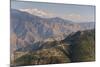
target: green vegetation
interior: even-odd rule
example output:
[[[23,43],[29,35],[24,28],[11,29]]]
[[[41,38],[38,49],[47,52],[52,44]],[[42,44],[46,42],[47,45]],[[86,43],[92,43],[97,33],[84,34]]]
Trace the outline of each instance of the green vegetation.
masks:
[[[71,61],[74,62],[79,62],[90,61],[94,61],[95,59],[95,37],[94,30],[89,31],[79,32],[78,32],[70,37],[75,39],[70,40],[72,41],[71,44],[70,48],[72,52],[71,53]],[[78,34],[78,36],[74,36],[77,34]]]
[[[34,59],[38,59],[39,58],[33,55],[25,54],[27,55],[24,55],[20,57],[15,60],[16,65],[31,65],[32,60]]]
[[[70,60],[63,52],[58,49],[58,47],[54,47],[54,48],[45,49],[39,50],[35,52],[29,52],[29,53],[24,55],[20,57],[15,60],[16,65],[22,65],[20,66],[27,65],[32,65],[45,64],[51,64],[62,63],[66,63],[70,62]]]
[[[42,49],[35,51],[30,51],[26,54],[18,58],[15,58],[17,59],[13,62],[17,65],[32,65],[47,64],[52,64],[63,63],[78,62],[94,61],[95,59],[95,34],[94,30],[89,30],[85,31],[81,31],[80,33],[80,31],[70,35],[65,39],[61,41],[56,41],[43,43],[42,45],[42,47],[43,45]],[[46,46],[43,46],[44,44]],[[68,45],[69,44],[71,45]]]

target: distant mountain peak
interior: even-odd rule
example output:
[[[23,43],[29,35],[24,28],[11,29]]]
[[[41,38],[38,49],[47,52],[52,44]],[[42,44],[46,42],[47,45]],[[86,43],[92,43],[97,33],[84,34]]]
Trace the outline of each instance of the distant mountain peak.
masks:
[[[19,9],[20,11],[27,12],[33,15],[36,15],[41,17],[46,18],[54,17],[53,13],[43,10],[42,10],[35,8],[28,8],[26,9]]]

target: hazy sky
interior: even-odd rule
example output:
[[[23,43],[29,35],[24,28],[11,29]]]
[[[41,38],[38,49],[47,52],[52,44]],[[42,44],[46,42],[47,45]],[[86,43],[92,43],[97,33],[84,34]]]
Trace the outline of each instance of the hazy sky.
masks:
[[[11,8],[18,9],[34,8],[40,9],[51,12],[52,13],[60,17],[71,20],[77,22],[89,22],[93,21],[94,22],[95,21],[94,16],[95,18],[95,6],[85,5],[79,5],[65,4],[60,4],[50,3],[46,3],[32,2],[27,2],[23,1],[25,2],[19,1],[12,1],[11,4]]]

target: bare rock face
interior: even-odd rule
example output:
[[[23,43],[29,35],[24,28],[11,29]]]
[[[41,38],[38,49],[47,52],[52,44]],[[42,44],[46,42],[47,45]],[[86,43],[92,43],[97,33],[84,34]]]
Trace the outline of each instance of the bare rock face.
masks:
[[[21,9],[19,10],[11,9],[11,29],[10,27],[11,31],[11,47],[12,45],[11,49],[12,51],[15,50],[19,49],[23,47],[25,47],[29,45],[34,45],[34,43],[43,41],[43,42],[52,41],[56,40],[57,41],[63,40],[65,37],[74,32],[76,32],[80,30],[90,29],[94,28],[94,22],[93,24],[89,23],[88,24],[86,23],[83,24],[75,23],[71,21],[67,20],[57,17],[52,17],[50,16],[51,14],[47,12],[44,11],[44,12],[37,9]]]

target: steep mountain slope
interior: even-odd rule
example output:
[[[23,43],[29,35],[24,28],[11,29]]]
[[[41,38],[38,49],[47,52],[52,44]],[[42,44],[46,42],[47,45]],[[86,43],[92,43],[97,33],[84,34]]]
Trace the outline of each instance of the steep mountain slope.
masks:
[[[68,36],[63,40],[59,41],[46,42],[42,42],[40,48],[34,51],[35,50],[29,50],[29,49],[25,51],[19,50],[18,49],[15,53],[15,60],[11,63],[14,63],[16,65],[30,65],[45,64],[49,64],[62,63],[77,62],[83,62],[94,61],[95,59],[95,31],[93,30],[88,30],[84,31],[79,31],[75,33],[73,33]],[[33,49],[31,46],[30,49]]]
[[[48,38],[49,37],[54,35],[54,36],[63,33],[61,34],[65,33],[69,33],[67,32],[71,33],[70,32],[79,30],[80,26],[79,28],[79,25],[75,24],[72,23],[72,21],[68,21],[57,17],[53,18],[41,18],[38,16],[33,15],[26,12],[22,12],[17,10],[11,10],[11,30],[15,32],[19,37],[22,37],[22,34],[24,38],[24,33],[25,35],[28,29],[29,32],[33,32],[31,33],[36,36],[35,38],[38,38],[38,37],[39,36],[39,38]],[[37,36],[35,35],[39,35]]]
[[[77,24],[74,24],[70,21],[65,20],[57,17],[53,18],[42,18],[38,16],[33,15],[26,12],[18,11],[20,10],[11,9],[11,37],[13,38],[12,35],[15,35],[16,37],[16,42],[12,44],[12,42],[11,43],[11,45],[16,44],[18,48],[19,47],[23,47],[27,45],[31,44],[36,41],[41,41],[45,40],[45,42],[47,38],[51,38],[51,39],[53,38],[57,40],[61,40],[64,39],[64,35],[67,35],[71,33],[71,32],[75,32],[79,30],[80,28],[81,27]],[[15,39],[11,39],[11,41],[12,41]]]
[[[88,30],[84,31],[81,31],[77,32],[74,34],[68,36],[64,41],[68,41],[66,42],[70,43],[70,47],[71,53],[70,52],[71,57],[71,61],[74,62],[81,62],[90,61],[94,61],[95,59],[95,30]]]
[[[30,9],[25,10],[23,9],[19,10],[11,9],[11,34],[14,32],[18,38],[25,40],[30,40],[30,37],[34,37],[32,38],[36,40],[34,41],[38,41],[52,37],[59,37],[60,40],[60,36],[62,40],[63,36],[63,35],[67,35],[73,32],[75,32],[84,28],[87,29],[87,27],[91,27],[91,28],[88,29],[94,28],[93,24],[94,25],[93,23],[92,26],[91,25],[91,23],[82,23],[78,24],[68,20],[64,20],[64,19],[58,17],[50,18],[42,18],[38,16],[34,15],[35,14],[34,11],[32,13],[32,8],[30,12],[29,11]]]

